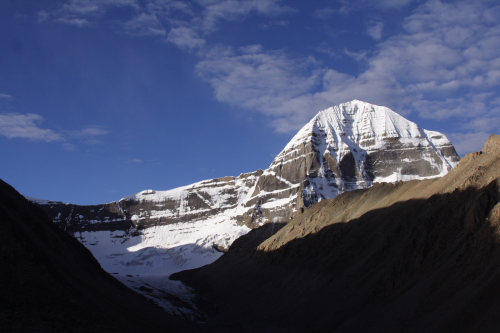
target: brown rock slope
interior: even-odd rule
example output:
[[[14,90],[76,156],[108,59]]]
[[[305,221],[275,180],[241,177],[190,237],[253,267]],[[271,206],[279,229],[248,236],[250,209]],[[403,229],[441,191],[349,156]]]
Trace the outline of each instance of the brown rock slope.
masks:
[[[178,273],[174,277],[188,283],[219,307],[219,313],[206,324],[244,332],[500,332],[500,191],[500,136],[493,135],[481,152],[468,155],[444,178],[395,184],[379,184],[369,189],[347,192],[332,200],[321,201],[272,236],[272,225],[266,225],[237,240],[226,254],[214,263],[196,270]]]
[[[199,327],[167,314],[141,296],[133,292],[103,270],[89,251],[75,239],[56,226],[41,210],[29,202],[10,186],[0,180],[0,332],[201,332]]]

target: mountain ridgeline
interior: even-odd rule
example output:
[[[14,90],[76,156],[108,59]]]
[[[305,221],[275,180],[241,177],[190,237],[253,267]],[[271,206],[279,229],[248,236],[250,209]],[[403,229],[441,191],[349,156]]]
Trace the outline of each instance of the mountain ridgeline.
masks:
[[[115,202],[86,207],[31,198],[38,206],[51,214],[51,219],[89,248],[105,270],[132,289],[144,295],[171,313],[203,324],[186,323],[168,315],[153,323],[152,328],[219,332],[378,332],[395,333],[437,332],[498,332],[500,329],[500,135],[492,135],[481,152],[468,154],[460,161],[453,147],[443,134],[422,129],[388,109],[355,100],[320,112],[296,134],[267,170],[204,181],[168,191],[146,190]],[[2,296],[17,307],[4,316],[12,327],[36,327],[39,319],[19,324],[19,314],[27,304],[41,320],[64,312],[77,297],[64,289],[64,308],[48,308],[52,313],[39,312],[39,304],[55,293],[44,294],[62,274],[50,263],[50,274],[59,274],[56,280],[34,264],[38,252],[22,250],[44,234],[36,225],[23,229],[31,232],[26,237],[8,223],[2,257],[15,269],[3,271],[2,279],[19,288],[4,290]],[[109,286],[113,297],[131,298],[81,250],[75,252],[76,260],[83,260],[84,270],[93,273],[96,282],[82,272],[77,292],[89,296],[81,300],[115,311],[110,301],[101,305],[96,288]],[[67,254],[57,249],[81,244],[66,235],[61,242],[47,241],[54,248],[41,257],[67,259]],[[112,331],[114,323],[85,308],[87,303],[77,303],[77,312],[86,311],[88,318],[96,318],[95,327]],[[65,263],[59,265],[66,281],[73,281],[82,269]],[[0,208],[13,215],[17,208],[7,201]],[[60,320],[60,328],[71,328],[71,320]],[[16,301],[17,290],[29,290]],[[93,329],[94,319],[82,321]],[[44,274],[33,280],[36,268]],[[26,215],[21,221],[29,220],[33,215]],[[71,319],[78,315],[68,310]],[[34,285],[26,289],[26,281]]]
[[[423,129],[387,108],[355,100],[350,102],[338,105],[320,112],[296,134],[266,170],[204,181],[168,191],[146,190],[114,202],[91,206],[82,206],[29,198],[43,208],[55,222],[69,232],[109,230],[129,230],[133,232],[149,227],[205,220],[222,213],[239,224],[254,228],[266,221],[286,221],[294,218],[308,207],[324,199],[333,198],[345,191],[369,187],[378,182],[383,182],[440,177],[457,165],[459,158],[453,146],[443,134]]]
[[[355,100],[320,112],[296,134],[267,169],[239,175],[208,180],[167,191],[146,190],[114,202],[99,205],[83,206],[30,198],[58,225],[90,249],[105,270],[134,290],[146,296],[168,311],[196,320],[202,320],[206,316],[198,311],[196,295],[175,285],[165,285],[166,278],[173,273],[202,266],[214,262],[236,239],[257,227],[270,223],[272,230],[279,224],[293,221],[315,204],[335,197],[347,191],[368,188],[377,183],[441,177],[458,165],[459,158],[450,141],[441,133],[425,130],[387,108]],[[171,293],[177,293],[173,299]]]

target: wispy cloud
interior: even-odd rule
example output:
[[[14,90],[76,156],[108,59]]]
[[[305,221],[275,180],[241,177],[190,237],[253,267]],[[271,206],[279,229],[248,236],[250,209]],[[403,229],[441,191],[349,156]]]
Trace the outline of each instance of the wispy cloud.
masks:
[[[455,3],[446,3],[438,1],[429,1],[417,9],[415,13],[406,19],[404,25],[406,33],[391,38],[380,45],[379,51],[370,61],[370,68],[363,76],[386,76],[395,80],[403,87],[409,95],[414,97],[413,107],[421,116],[433,119],[444,119],[454,116],[472,117],[483,116],[483,106],[493,96],[497,96],[496,89],[499,83],[500,64],[497,60],[500,56],[500,5],[487,10],[480,2],[462,1]],[[462,97],[458,99],[454,96],[460,89]]]
[[[452,141],[457,151],[460,155],[464,155],[464,154],[481,150],[483,146],[491,134],[490,132],[478,131],[479,132],[457,133],[447,133],[447,137]]]
[[[97,19],[103,16],[110,8],[125,7],[139,8],[139,2],[136,0],[70,0],[65,3],[61,4],[57,10],[51,12],[43,10],[38,13],[39,22],[45,22],[52,21],[83,27],[89,26],[95,23]]]
[[[73,131],[64,131],[65,137],[75,139],[85,144],[93,145],[98,144],[102,144],[103,142],[97,138],[104,136],[110,132],[103,127],[94,125],[92,126],[87,126],[79,130]]]
[[[500,6],[487,8],[481,2],[461,1],[451,3],[432,0],[421,5],[404,22],[404,32],[381,42],[372,54],[350,52],[346,49],[345,54],[366,62],[366,70],[357,75],[351,75],[332,68],[321,68],[310,62],[310,66],[299,66],[300,61],[284,53],[275,53],[262,50],[257,54],[247,55],[227,54],[218,58],[202,60],[197,67],[198,73],[213,86],[218,100],[242,107],[258,110],[275,118],[274,125],[278,131],[294,130],[302,124],[304,119],[313,115],[323,106],[328,106],[356,98],[391,107],[402,113],[414,112],[425,118],[443,120],[454,117],[469,118],[469,128],[461,128],[471,137],[483,138],[480,134],[486,127],[495,131],[495,125],[500,123],[500,110],[492,105],[498,95],[497,88],[500,82]],[[376,31],[372,31],[375,39],[382,36]]]
[[[103,143],[97,138],[110,133],[106,129],[100,126],[88,126],[76,131],[57,131],[41,127],[44,119],[41,115],[34,114],[5,113],[0,115],[0,135],[4,136],[10,139],[18,138],[19,139],[26,139],[34,141],[49,142],[61,142],[64,148],[72,151],[77,150],[76,146],[73,142],[75,141],[86,144],[98,144]]]
[[[255,45],[250,45],[242,47],[239,48],[240,51],[245,54],[256,54],[261,53],[263,49],[262,45],[258,44],[253,44]]]
[[[145,162],[143,160],[136,158],[129,158],[131,159],[126,159],[124,160],[126,164],[127,163],[134,163],[136,164]]]
[[[276,21],[271,21],[267,23],[263,23],[258,25],[258,28],[265,30],[275,29],[282,28],[287,28],[289,25],[289,21],[285,20],[274,20]]]
[[[54,12],[40,12],[40,20],[56,21],[79,25],[92,24],[112,6],[127,6],[134,9],[133,18],[123,23],[123,31],[138,35],[156,35],[189,52],[196,51],[200,60],[195,70],[201,78],[211,84],[218,101],[264,113],[274,118],[273,125],[277,131],[294,131],[318,111],[326,107],[356,98],[391,107],[404,114],[415,113],[424,118],[442,120],[458,117],[469,119],[468,126],[461,129],[466,135],[454,137],[464,141],[460,145],[465,148],[465,138],[483,138],[484,127],[494,129],[493,124],[500,124],[500,113],[495,102],[499,97],[497,90],[500,82],[500,7],[491,1],[460,0],[451,2],[436,0],[420,1],[420,5],[404,21],[401,33],[388,37],[382,21],[370,21],[366,27],[366,33],[378,43],[375,49],[359,52],[344,49],[343,54],[363,62],[362,71],[355,75],[343,72],[342,68],[326,67],[311,57],[300,58],[282,51],[266,50],[260,45],[250,45],[234,50],[230,47],[209,45],[207,36],[219,29],[221,22],[241,20],[250,14],[265,15],[279,21],[276,16],[295,12],[292,8],[280,4],[279,0],[200,0],[189,2],[164,0],[70,0]],[[319,18],[327,19],[338,13],[345,15],[362,9],[397,10],[417,1],[407,0],[340,0],[338,7],[317,9],[314,14]],[[324,45],[316,50],[340,58],[339,53]]]
[[[164,27],[156,15],[152,14],[142,13],[140,14],[124,24],[124,27],[126,31],[132,34],[139,35],[162,36],[166,36],[167,34],[166,28]]]
[[[367,34],[375,40],[378,41],[382,39],[382,34],[384,26],[384,23],[379,21],[377,22],[371,22],[367,27]]]
[[[348,14],[354,11],[357,11],[369,8],[375,8],[383,10],[392,9],[399,9],[406,6],[415,1],[416,0],[380,0],[376,1],[368,0],[339,0],[340,6],[337,12],[344,14]]]
[[[357,52],[349,51],[348,49],[344,49],[344,53],[348,56],[359,62],[360,61],[364,60],[367,56],[367,52],[365,51]]]
[[[197,65],[196,70],[199,76],[211,84],[215,91],[216,99],[237,106],[260,111],[272,116],[293,116],[294,112],[301,112],[294,107],[290,108],[284,107],[289,101],[305,92],[312,90],[320,83],[321,70],[310,72],[309,67],[312,65],[317,66],[316,62],[313,58],[299,59],[291,59],[281,52],[255,53],[248,53],[249,49],[255,52],[260,50],[255,46],[250,46],[246,49],[242,48],[243,54],[234,53],[227,49],[219,49],[214,51]]]
[[[167,40],[182,49],[193,50],[202,48],[206,44],[205,40],[199,37],[198,33],[194,30],[190,28],[186,27],[180,27],[176,28],[173,28],[168,35]]]
[[[315,16],[320,19],[326,20],[331,18],[334,14],[338,12],[338,10],[329,7],[325,7],[327,8],[316,9],[314,13]]]
[[[12,113],[10,114],[0,114],[0,134],[9,138],[19,138],[28,139],[36,141],[43,141],[48,142],[59,141],[63,141],[64,139],[61,135],[49,129],[44,129],[39,126],[44,120],[42,116],[35,114],[18,114]]]
[[[38,14],[40,22],[47,22],[51,21],[84,27],[98,24],[100,18],[111,9],[118,7],[128,7],[134,10],[133,17],[121,23],[123,32],[138,35],[150,35],[165,36],[166,40],[185,50],[199,49],[205,45],[205,36],[218,30],[219,23],[223,21],[233,21],[241,19],[252,13],[273,17],[283,14],[296,12],[293,8],[279,4],[280,0],[199,0],[190,2],[169,0],[70,0],[51,12],[41,10]],[[288,23],[284,19],[271,22],[271,25],[280,25],[285,27]]]
[[[202,30],[206,33],[211,32],[217,29],[217,25],[220,21],[231,20],[236,20],[245,16],[252,12],[263,15],[272,16],[276,16],[282,14],[295,12],[295,10],[287,6],[280,6],[276,0],[248,0],[244,1],[240,0],[221,0],[217,1],[201,0],[200,2],[204,8],[201,17]]]
[[[339,6],[334,8],[332,7],[328,7],[316,9],[314,13],[315,16],[320,19],[325,20],[332,18],[336,14],[348,15],[353,12],[369,9],[385,10],[392,9],[400,9],[410,4],[416,0],[379,0],[375,1],[371,0],[337,0]]]
[[[332,48],[325,45],[322,45],[316,48],[315,47],[315,51],[326,54],[333,58],[339,59],[342,58],[340,54],[338,54],[338,52],[332,49]]]

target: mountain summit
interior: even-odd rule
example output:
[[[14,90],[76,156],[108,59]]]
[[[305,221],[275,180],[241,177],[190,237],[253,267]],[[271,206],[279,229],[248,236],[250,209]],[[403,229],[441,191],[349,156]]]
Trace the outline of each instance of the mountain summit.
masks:
[[[153,299],[168,309],[169,305],[163,302],[162,294],[167,288],[164,277],[178,271],[199,267],[214,261],[225,251],[236,238],[267,222],[288,222],[313,204],[327,198],[333,198],[345,191],[370,187],[375,183],[441,177],[458,164],[459,158],[450,141],[441,133],[426,130],[385,107],[354,100],[320,112],[296,134],[266,170],[203,181],[167,191],[146,190],[111,203],[91,206],[82,206],[29,198],[47,212],[54,222],[76,237],[93,252],[105,270],[116,275],[123,283]],[[184,316],[197,316],[191,312],[196,306],[185,308]],[[179,298],[186,298],[187,292]],[[174,312],[181,311],[176,306]]]
[[[344,191],[370,187],[375,183],[439,177],[444,175],[459,163],[459,158],[450,141],[442,133],[425,130],[386,107],[379,106],[356,100],[329,108],[320,112],[295,135],[260,178],[257,187],[271,193],[258,199],[266,203],[269,196],[277,200],[275,190],[296,186],[296,206],[301,208],[309,206],[325,198],[333,198]],[[275,188],[268,189],[267,183],[276,183]]]

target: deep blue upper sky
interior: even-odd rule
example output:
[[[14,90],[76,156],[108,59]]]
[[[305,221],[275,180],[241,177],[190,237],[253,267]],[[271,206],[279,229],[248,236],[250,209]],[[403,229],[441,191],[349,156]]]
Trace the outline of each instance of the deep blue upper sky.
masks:
[[[198,181],[266,168],[300,127],[322,109],[354,99],[387,106],[427,129],[443,132],[452,140],[461,155],[481,149],[489,134],[500,132],[500,8],[498,1],[352,0],[284,1],[274,0],[37,0],[3,0],[0,6],[0,177],[25,195],[80,204],[93,204],[113,201],[145,189],[166,190]]]

